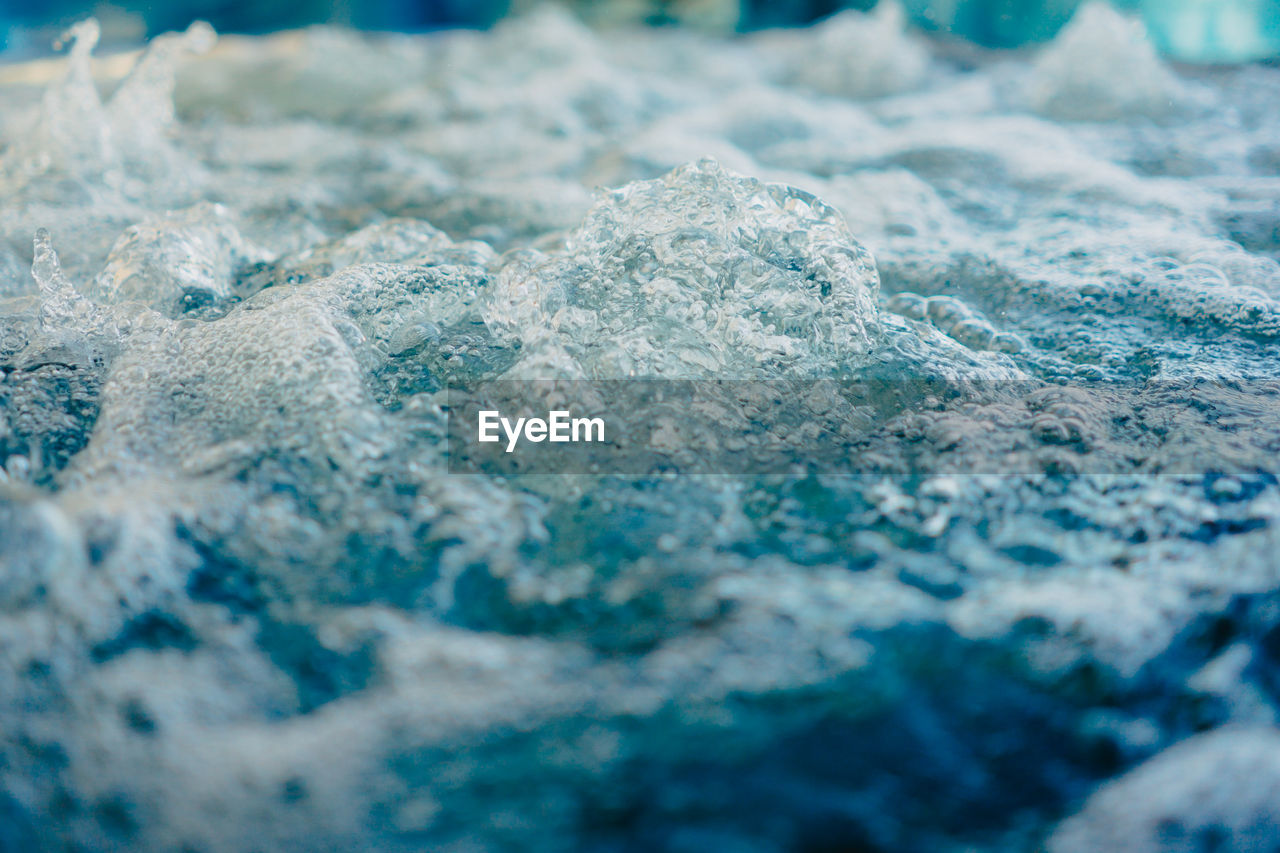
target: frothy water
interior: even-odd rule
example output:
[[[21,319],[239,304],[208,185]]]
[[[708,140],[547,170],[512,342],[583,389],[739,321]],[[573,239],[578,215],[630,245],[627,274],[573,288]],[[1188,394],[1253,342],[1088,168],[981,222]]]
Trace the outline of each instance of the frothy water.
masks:
[[[872,15],[846,13],[806,30],[725,38],[673,30],[594,32],[552,8],[481,33],[370,37],[329,29],[217,41],[205,25],[158,39],[134,59],[94,60],[95,22],[70,29],[66,62],[5,68],[0,110],[0,731],[0,850],[50,839],[91,849],[376,849],[1053,850],[1170,849],[1169,823],[1246,841],[1276,822],[1275,803],[1232,794],[1280,766],[1273,738],[1255,737],[1256,767],[1237,738],[1275,723],[1277,487],[1274,382],[1280,378],[1280,71],[1266,66],[1196,69],[1163,64],[1138,28],[1101,5],[1086,6],[1056,41],[1035,52],[991,53],[912,32],[892,3]],[[448,472],[449,386],[530,380],[795,382],[805,392],[773,402],[792,425],[819,424],[888,474],[842,478],[825,466],[735,475],[516,477]],[[821,396],[809,381],[892,381],[905,402],[876,410]]]
[[[790,187],[766,184],[728,172],[711,160],[677,169],[662,179],[633,183],[601,200],[566,238],[564,250],[547,258],[524,254],[501,270],[486,315],[487,324],[516,338],[522,346],[517,374],[531,378],[559,378],[566,375],[600,378],[826,374],[853,370],[864,360],[878,333],[875,267],[869,253],[852,238],[838,213],[815,197]]]

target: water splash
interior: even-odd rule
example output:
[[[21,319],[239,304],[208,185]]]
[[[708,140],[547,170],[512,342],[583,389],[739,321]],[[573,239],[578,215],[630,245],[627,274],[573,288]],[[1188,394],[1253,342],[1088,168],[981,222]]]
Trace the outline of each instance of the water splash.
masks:
[[[113,246],[104,269],[94,280],[90,292],[99,301],[110,305],[133,299],[170,316],[205,309],[216,309],[230,298],[237,273],[251,264],[265,260],[265,254],[241,235],[236,218],[224,205],[202,203],[189,208],[160,215],[127,229]]]
[[[54,44],[57,49],[69,44],[67,71],[64,76],[45,91],[40,115],[34,127],[16,142],[5,157],[5,165],[22,173],[39,173],[50,170],[66,171],[78,175],[99,174],[113,162],[115,152],[106,111],[94,80],[91,65],[91,54],[100,37],[100,28],[96,19],[90,18],[71,26]]]
[[[830,18],[788,45],[785,77],[790,83],[821,93],[857,98],[868,98],[908,91],[921,85],[925,79],[929,61],[928,51],[915,35],[906,33],[906,16],[901,4],[892,0],[882,0],[870,13],[850,10]]]
[[[70,334],[75,333],[82,322],[91,311],[90,303],[81,296],[62,271],[49,231],[43,228],[37,230],[33,242],[34,258],[32,268],[32,274],[39,287],[41,303],[40,314],[40,324],[43,331],[50,333],[62,330]]]
[[[1067,120],[1103,121],[1138,115],[1156,118],[1167,115],[1185,99],[1183,86],[1161,61],[1141,22],[1126,18],[1105,3],[1096,0],[1082,7],[1063,30],[1038,58],[1027,86],[1027,97],[1033,108],[1046,115]]]
[[[174,92],[177,67],[184,56],[208,52],[216,42],[216,34],[209,24],[197,20],[185,32],[164,34],[152,40],[129,74],[112,95],[107,106],[112,135],[129,169],[142,174],[175,177],[178,173],[177,155],[169,144],[169,135],[175,121]]]
[[[55,45],[70,44],[67,73],[46,89],[40,113],[31,129],[5,154],[5,168],[31,179],[47,171],[114,188],[122,185],[129,176],[176,181],[185,187],[192,165],[173,150],[167,137],[174,123],[173,93],[176,68],[183,55],[206,52],[217,38],[208,23],[194,22],[185,33],[160,36],[150,44],[112,95],[104,101],[93,75],[91,56],[101,34],[97,19],[89,18],[70,27]]]
[[[583,374],[594,377],[820,374],[853,370],[874,345],[878,328],[875,300],[879,282],[871,255],[853,239],[838,212],[801,190],[735,175],[709,159],[679,168],[659,180],[636,182],[604,196],[568,238],[564,252],[544,258],[526,253],[501,271],[486,317],[492,327],[523,342],[523,368],[576,363]]]

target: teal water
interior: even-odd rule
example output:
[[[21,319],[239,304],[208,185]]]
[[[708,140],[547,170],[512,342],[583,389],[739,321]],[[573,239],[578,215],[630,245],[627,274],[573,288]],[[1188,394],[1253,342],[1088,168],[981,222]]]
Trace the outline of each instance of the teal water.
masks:
[[[1006,54],[922,36],[895,5],[802,29],[729,36],[670,29],[595,31],[552,9],[481,32],[376,37],[327,28],[220,40],[203,25],[153,41],[142,54],[94,58],[95,23],[76,25],[59,60],[0,68],[0,849],[957,851],[1257,849],[1276,844],[1277,518],[1275,382],[1280,371],[1280,70],[1265,64],[1208,67],[1168,64],[1136,21],[1093,4],[1044,46]],[[562,397],[588,408],[591,382],[731,380],[799,391],[667,406],[655,435],[679,463],[641,476],[455,474],[448,468],[450,385],[558,380]],[[755,441],[775,419],[809,446],[865,455],[861,477],[824,463],[726,473],[678,456],[688,430],[740,426]],[[813,391],[869,376],[900,382],[906,393],[880,408]]]

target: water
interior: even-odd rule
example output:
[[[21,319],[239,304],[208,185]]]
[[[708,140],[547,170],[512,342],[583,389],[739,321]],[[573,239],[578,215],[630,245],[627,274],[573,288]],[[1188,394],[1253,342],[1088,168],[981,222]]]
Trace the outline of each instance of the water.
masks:
[[[65,61],[5,68],[0,95],[0,670],[0,850],[51,839],[88,848],[657,849],[1087,850],[1110,838],[1133,849],[1172,849],[1179,831],[1245,845],[1275,824],[1274,804],[1240,795],[1275,766],[1274,642],[1280,428],[1273,417],[1280,315],[1279,71],[1271,67],[1171,68],[1127,21],[1091,5],[1045,48],[1015,55],[964,50],[908,29],[895,8],[841,15],[812,29],[729,38],[680,30],[595,32],[552,9],[478,33],[369,37],[329,28],[218,42],[200,25],[129,57],[93,60],[94,24],[73,28]],[[836,477],[826,465],[760,473],[509,478],[448,473],[448,386],[531,379],[793,382],[806,391],[776,404],[792,422],[844,429],[884,476]],[[906,404],[841,408],[814,389],[873,375],[899,384]],[[672,436],[695,421],[668,405]]]
[[[1114,5],[1139,14],[1155,46],[1167,57],[1181,61],[1199,63],[1238,63],[1276,57],[1280,52],[1280,7],[1275,0],[1122,0]],[[912,19],[923,26],[942,30],[985,45],[996,47],[1011,47],[1047,41],[1057,35],[1085,3],[1080,0],[905,0]]]
[[[632,183],[593,206],[579,227],[566,236],[564,251],[549,258],[526,254],[501,270],[485,313],[486,325],[519,339],[522,359],[515,372],[533,378],[558,378],[562,375],[600,378],[777,375],[846,372],[862,364],[878,330],[875,301],[878,284],[871,255],[853,240],[838,213],[806,192],[736,176],[710,160],[683,167],[658,180]]]

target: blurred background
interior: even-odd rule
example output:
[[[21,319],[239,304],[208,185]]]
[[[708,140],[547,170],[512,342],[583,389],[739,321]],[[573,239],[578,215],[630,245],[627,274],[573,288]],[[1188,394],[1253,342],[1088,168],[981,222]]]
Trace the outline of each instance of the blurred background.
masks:
[[[10,61],[48,53],[53,40],[68,24],[93,14],[103,23],[103,46],[135,44],[160,32],[182,29],[194,20],[207,20],[221,33],[259,33],[325,23],[371,30],[415,32],[454,27],[485,28],[506,15],[521,11],[540,0],[109,0],[0,0],[0,57]],[[1142,16],[1155,43],[1170,58],[1189,62],[1230,63],[1280,58],[1280,0],[1113,0],[1113,4]],[[801,26],[847,8],[869,9],[875,0],[567,0],[565,4],[593,25],[675,25],[722,31],[742,31],[781,26]],[[1010,48],[1051,39],[1084,0],[901,0],[913,21],[922,28],[946,33],[989,47]]]

